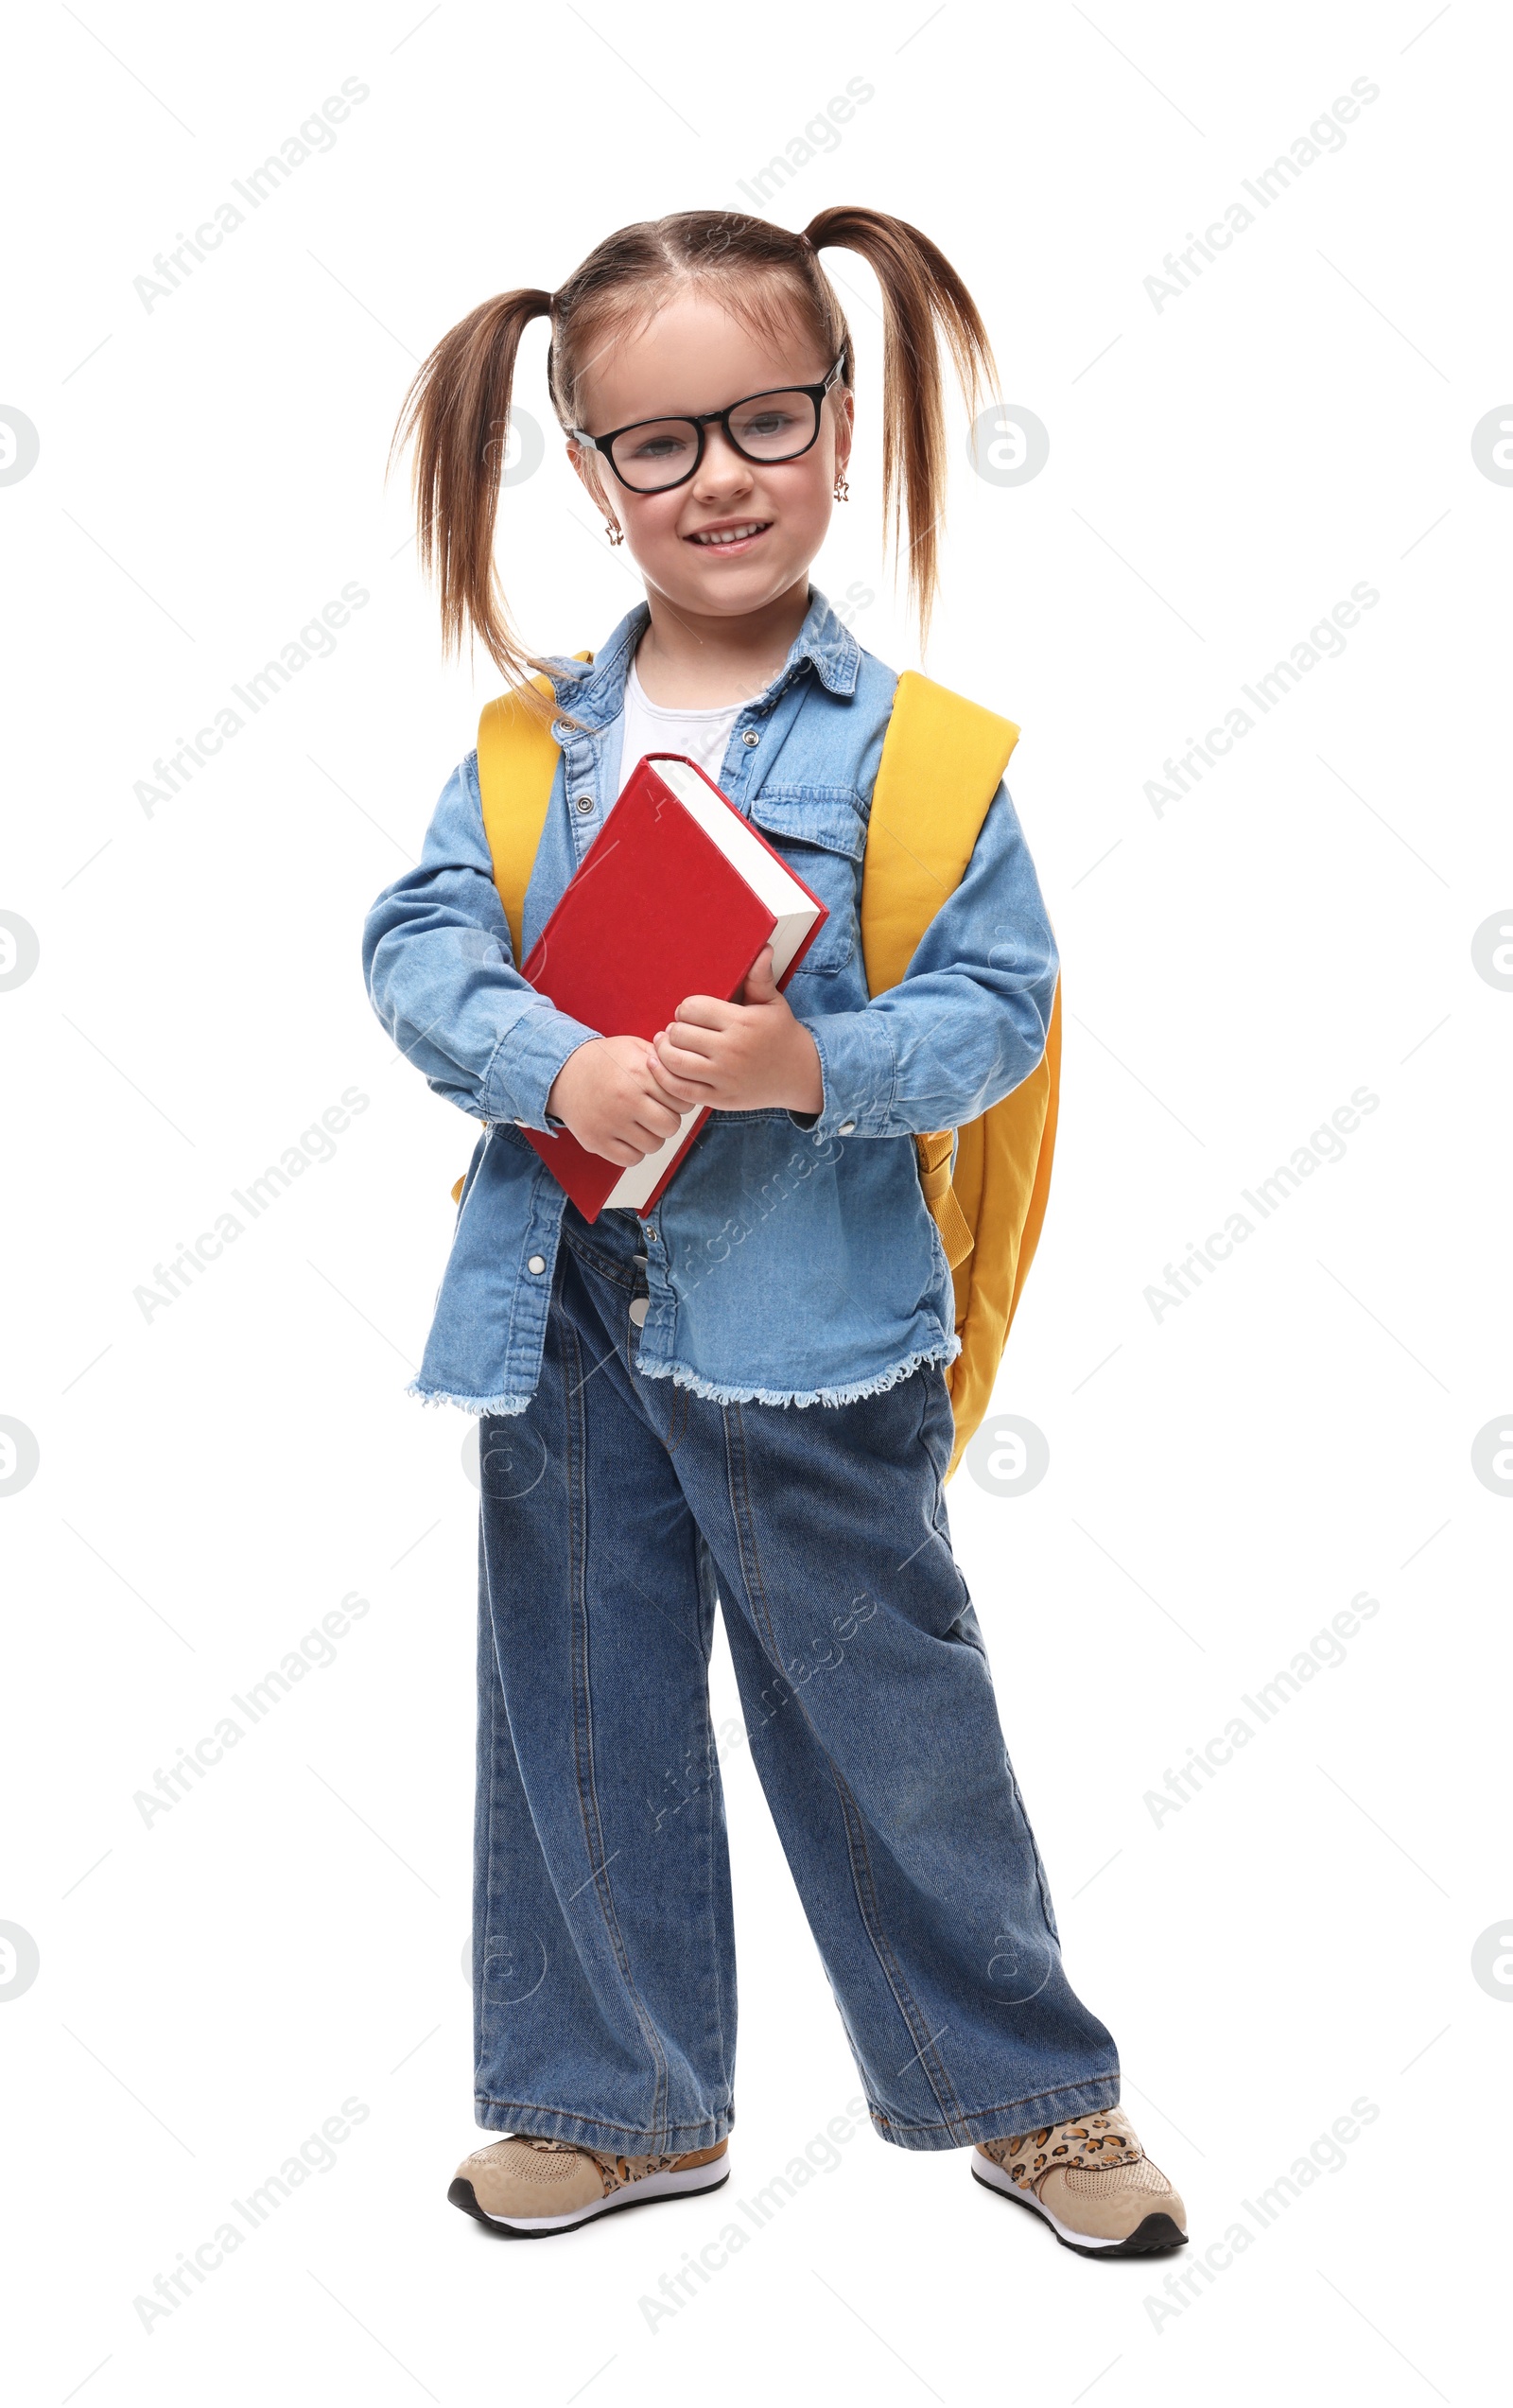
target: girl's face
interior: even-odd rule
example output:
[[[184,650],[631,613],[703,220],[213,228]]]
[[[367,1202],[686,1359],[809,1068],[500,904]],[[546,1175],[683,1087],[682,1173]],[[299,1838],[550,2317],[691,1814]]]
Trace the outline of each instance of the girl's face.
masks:
[[[819,434],[809,451],[787,462],[757,463],[734,451],[719,425],[706,427],[704,457],[693,478],[670,490],[646,495],[625,489],[603,456],[567,444],[576,471],[607,518],[618,524],[648,585],[686,614],[732,619],[760,611],[807,579],[830,520],[834,485],[850,454],[852,397],[834,387],[822,406]],[[631,338],[611,340],[582,380],[580,423],[595,435],[665,414],[701,415],[763,391],[822,383],[834,361],[820,358],[796,324],[774,342],[747,328],[706,295],[684,290]],[[709,536],[733,531],[737,539],[717,545]]]

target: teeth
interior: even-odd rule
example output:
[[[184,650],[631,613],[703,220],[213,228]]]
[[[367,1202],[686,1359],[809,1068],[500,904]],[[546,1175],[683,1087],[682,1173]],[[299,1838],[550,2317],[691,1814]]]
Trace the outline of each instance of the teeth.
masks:
[[[705,545],[718,545],[740,540],[760,531],[762,522],[753,522],[743,527],[708,533],[696,533],[692,538],[695,542]]]

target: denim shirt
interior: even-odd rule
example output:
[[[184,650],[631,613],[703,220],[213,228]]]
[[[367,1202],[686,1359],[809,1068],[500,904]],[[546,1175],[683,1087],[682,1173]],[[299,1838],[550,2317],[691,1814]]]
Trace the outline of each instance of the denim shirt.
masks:
[[[898,986],[869,1001],[858,917],[869,811],[897,677],[861,647],[812,586],[807,618],[776,679],[736,715],[719,784],[828,907],[828,918],[784,991],[819,1052],[824,1099],[817,1114],[776,1108],[712,1112],[642,1229],[648,1303],[634,1367],[717,1401],[833,1405],[871,1393],[959,1352],[950,1268],[919,1183],[914,1134],[959,1127],[1023,1082],[1043,1054],[1060,956],[1009,792],[1000,784],[962,882],[935,913]],[[408,1392],[480,1415],[524,1412],[538,1383],[565,1194],[521,1131],[549,1132],[546,1097],[569,1053],[598,1032],[559,1012],[519,975],[492,871],[474,752],[452,773],[436,808],[419,864],[379,894],[365,921],[362,962],[372,1004],[388,1034],[436,1091],[480,1123],[420,1371]],[[553,724],[562,750],[523,912],[528,953],[617,796],[623,684],[650,612],[643,602],[627,614],[591,665],[551,656],[556,701],[583,725]]]

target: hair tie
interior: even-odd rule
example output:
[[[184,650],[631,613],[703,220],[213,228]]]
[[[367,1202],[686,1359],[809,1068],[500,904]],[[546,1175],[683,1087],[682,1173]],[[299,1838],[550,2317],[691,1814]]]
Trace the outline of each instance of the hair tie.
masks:
[[[810,252],[813,255],[817,256],[816,248],[807,231],[801,231],[798,236],[799,242]]]

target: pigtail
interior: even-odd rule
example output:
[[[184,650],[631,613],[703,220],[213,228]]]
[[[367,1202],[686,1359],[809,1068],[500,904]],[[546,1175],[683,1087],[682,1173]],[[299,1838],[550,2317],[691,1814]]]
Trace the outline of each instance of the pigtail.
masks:
[[[514,631],[494,565],[493,551],[501,471],[515,363],[521,335],[531,320],[551,314],[552,298],[541,289],[519,289],[501,294],[481,305],[443,336],[419,369],[406,396],[391,450],[391,462],[413,441],[412,482],[421,568],[438,584],[444,654],[460,651],[471,627],[512,685],[523,684],[536,664]]]
[[[922,644],[928,636],[939,571],[938,532],[945,515],[947,444],[939,329],[943,329],[963,395],[974,418],[984,388],[990,395],[997,384],[997,371],[983,322],[967,289],[940,250],[926,236],[901,219],[860,206],[823,209],[807,227],[805,238],[815,252],[829,244],[856,251],[874,268],[884,304],[883,421],[882,439],[884,539],[898,552],[904,530],[909,596],[917,613]]]
[[[458,651],[470,628],[528,707],[547,723],[570,717],[530,681],[546,664],[528,653],[513,626],[492,559],[505,441],[519,340],[532,319],[550,320],[547,386],[565,433],[581,422],[583,376],[621,329],[635,326],[682,286],[707,287],[759,331],[775,335],[794,305],[826,361],[840,358],[848,387],[853,374],[852,346],[840,300],[815,253],[827,244],[859,252],[878,276],[884,305],[883,538],[906,563],[909,598],[926,640],[936,590],[947,478],[947,434],[941,353],[942,334],[970,411],[998,381],[982,315],[950,263],[927,236],[900,218],[860,206],[820,211],[803,236],[743,213],[701,210],[623,227],[601,242],[552,294],[534,289],[506,291],[482,305],[443,337],[417,373],[406,396],[390,458],[414,443],[412,472],[421,567],[439,585],[443,650]]]

